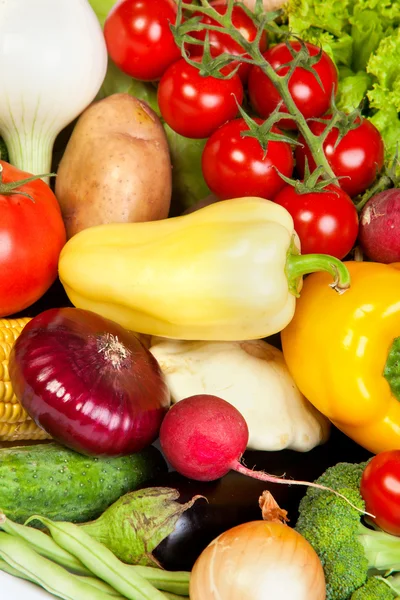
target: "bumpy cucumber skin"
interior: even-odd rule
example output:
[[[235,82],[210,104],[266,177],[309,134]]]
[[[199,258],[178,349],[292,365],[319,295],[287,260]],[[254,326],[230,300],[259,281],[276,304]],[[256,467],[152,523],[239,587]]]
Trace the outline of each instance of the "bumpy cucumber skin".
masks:
[[[114,458],[97,458],[81,455],[56,443],[50,443],[0,449],[0,510],[12,520],[22,524],[35,513],[54,520],[76,522],[83,522],[97,518],[104,510],[124,494],[133,490],[144,482],[167,470],[167,466],[160,452],[152,446],[132,455]]]

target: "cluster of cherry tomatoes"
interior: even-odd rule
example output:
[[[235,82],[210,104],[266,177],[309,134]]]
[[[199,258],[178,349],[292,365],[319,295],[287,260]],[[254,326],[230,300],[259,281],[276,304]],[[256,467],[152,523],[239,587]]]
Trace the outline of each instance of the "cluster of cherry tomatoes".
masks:
[[[352,198],[363,193],[373,182],[384,165],[384,145],[379,132],[366,118],[358,117],[356,126],[343,135],[334,126],[323,142],[323,150],[330,166],[339,183],[306,192],[288,183],[281,177],[303,179],[306,160],[311,171],[316,167],[312,153],[302,135],[297,136],[300,146],[279,140],[269,141],[265,150],[256,138],[242,135],[250,127],[239,114],[239,106],[245,101],[250,108],[253,121],[260,124],[280,106],[279,112],[288,112],[276,87],[260,67],[242,62],[235,75],[225,78],[200,75],[199,70],[185,59],[175,41],[170,26],[176,22],[177,6],[173,0],[121,0],[108,16],[104,31],[109,54],[118,67],[135,79],[156,82],[159,106],[162,117],[173,130],[188,138],[207,139],[202,156],[202,172],[207,185],[218,199],[246,196],[259,196],[281,204],[291,213],[304,253],[320,252],[343,258],[351,251],[357,239],[359,220]],[[296,67],[289,81],[288,89],[298,109],[307,120],[310,129],[315,136],[322,135],[331,117],[329,113],[332,97],[337,93],[338,83],[337,69],[328,54],[311,44],[304,43],[310,56],[319,56],[310,69]],[[290,42],[292,50],[284,42],[268,47],[268,37],[264,33],[259,39],[260,53],[279,75],[286,75],[294,52],[299,52],[303,44],[295,40]],[[244,54],[243,48],[227,33],[208,31],[211,55],[215,57],[224,52],[235,55]],[[234,5],[231,24],[250,42],[256,40],[257,25],[240,6]],[[204,48],[202,44],[189,43],[185,48],[192,61],[201,61]],[[286,130],[296,137],[296,123],[292,118],[281,118],[274,132]],[[226,14],[226,0],[215,0],[211,4],[220,15]],[[195,31],[190,35],[201,42],[205,40],[205,31]],[[202,22],[217,26],[217,21],[199,13]],[[223,73],[235,67],[233,62]]]

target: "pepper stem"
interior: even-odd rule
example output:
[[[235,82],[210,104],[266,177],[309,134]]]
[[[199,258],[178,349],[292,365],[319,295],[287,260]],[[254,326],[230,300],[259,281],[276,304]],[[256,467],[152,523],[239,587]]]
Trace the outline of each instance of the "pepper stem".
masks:
[[[289,251],[286,264],[286,274],[288,279],[290,292],[295,296],[299,296],[298,289],[300,277],[318,271],[325,271],[331,274],[334,280],[330,287],[340,294],[344,293],[350,286],[350,275],[346,266],[338,258],[323,254],[306,254],[302,255],[293,253]]]

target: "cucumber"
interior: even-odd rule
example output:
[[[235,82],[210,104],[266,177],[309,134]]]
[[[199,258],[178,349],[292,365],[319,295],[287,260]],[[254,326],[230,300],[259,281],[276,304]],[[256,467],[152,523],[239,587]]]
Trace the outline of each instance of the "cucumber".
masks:
[[[68,449],[54,442],[49,443],[0,449],[0,510],[11,520],[22,523],[35,513],[54,520],[76,522],[83,522],[97,518],[104,510],[124,494],[135,489],[144,482],[167,470],[166,463],[158,449],[152,446],[132,455],[114,458],[98,458],[85,456]]]

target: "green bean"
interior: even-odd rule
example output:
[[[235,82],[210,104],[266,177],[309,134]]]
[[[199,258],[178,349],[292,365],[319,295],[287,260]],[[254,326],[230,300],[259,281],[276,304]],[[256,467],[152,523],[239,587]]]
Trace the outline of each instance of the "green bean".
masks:
[[[74,576],[77,577],[82,581],[95,588],[108,594],[110,600],[123,599],[124,597],[120,594],[112,587],[108,584],[102,580],[95,577],[83,576]],[[70,575],[73,576],[75,575]]]
[[[54,595],[65,600],[110,600],[110,595],[87,584],[78,577],[74,577],[65,569],[38,554],[23,540],[6,533],[0,533],[0,557],[4,559],[9,565],[18,571],[25,577],[39,585]]]
[[[167,597],[144,578],[133,570],[130,566],[120,561],[111,551],[98,541],[92,538],[79,526],[66,522],[54,522],[49,519],[34,514],[28,521],[36,519],[43,523],[49,530],[55,542],[77,558],[94,574],[108,583],[129,600],[167,600]]]
[[[153,567],[135,565],[130,567],[134,571],[146,579],[155,587],[160,590],[183,596],[189,596],[189,589],[190,573],[185,571],[174,572],[172,571],[167,571]]]
[[[0,513],[0,529],[10,534],[26,541],[38,554],[55,562],[61,566],[77,574],[89,576],[93,574],[75,557],[57,545],[51,537],[42,531],[33,528],[25,525],[21,525],[14,522],[9,519],[2,513]]]
[[[30,578],[19,571],[15,568],[8,564],[5,560],[1,559],[0,560],[0,571],[6,572],[7,573],[15,577],[23,579],[28,581],[32,581]]]
[[[166,596],[168,599],[169,600],[187,600],[188,598],[188,596],[177,595],[172,593],[167,592],[166,595]]]

